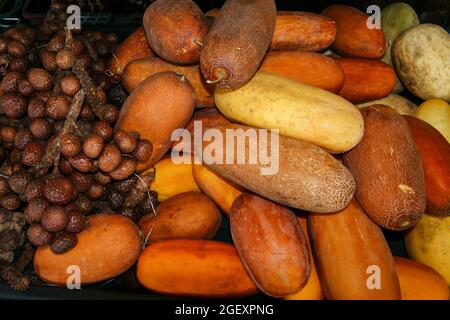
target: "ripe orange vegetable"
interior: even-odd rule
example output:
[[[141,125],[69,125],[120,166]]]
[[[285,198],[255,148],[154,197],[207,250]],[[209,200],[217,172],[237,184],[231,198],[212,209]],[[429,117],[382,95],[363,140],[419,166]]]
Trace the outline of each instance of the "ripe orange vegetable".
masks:
[[[344,83],[344,72],[337,62],[333,59],[317,53],[296,51],[272,51],[267,54],[262,63],[259,70],[273,73],[314,86],[327,90],[334,93],[339,93]]]
[[[344,5],[331,5],[323,10],[321,14],[330,18],[336,22],[337,28],[337,33],[336,38],[332,46],[332,50],[342,56],[360,58],[369,58],[378,59],[384,56],[387,45],[384,33],[382,29],[368,29],[367,22],[369,17],[363,12],[350,6]]]
[[[156,215],[150,214],[146,215],[139,221],[138,225],[148,243],[157,241],[182,238],[187,239],[213,239],[219,229],[221,221],[221,215],[214,202],[201,192],[191,191],[176,195],[164,201],[157,206],[156,211]]]
[[[276,297],[283,297],[297,292],[306,285],[310,274],[310,260],[307,241],[299,224],[293,212],[281,206],[254,195],[243,194],[235,200],[230,213],[230,227],[233,240],[237,251],[254,282],[264,293]]]
[[[203,192],[211,198],[223,211],[228,216],[234,202],[244,191],[244,189],[234,183],[212,171],[202,164],[193,164],[192,169],[194,178],[197,184]]]
[[[313,13],[296,11],[278,11],[276,21],[275,28],[270,48],[273,50],[296,50],[316,52],[329,47],[335,39],[337,30],[335,22],[331,19],[327,17]]]
[[[289,295],[284,298],[287,300],[323,300],[324,296],[320,281],[312,254],[311,247],[308,235],[307,224],[307,219],[302,216],[298,216],[297,219],[303,231],[308,242],[308,246],[311,258],[310,261],[311,267],[311,271],[310,276],[305,286],[301,290],[296,293]]]
[[[246,272],[236,251],[232,245],[220,242],[205,240],[195,240],[178,239],[157,242],[148,246],[140,256],[137,266],[137,278],[144,287],[156,292],[169,295],[214,298],[236,298],[254,295],[258,291]]]
[[[220,8],[214,8],[205,13],[205,16],[207,16],[215,18],[217,17],[220,11]]]
[[[394,257],[396,271],[399,278],[401,290],[402,300],[450,300],[450,295],[449,288],[445,279],[437,272],[432,268],[419,262],[400,257]]]
[[[100,282],[117,276],[124,272],[134,265],[138,258],[141,251],[142,241],[139,231],[135,224],[130,219],[118,214],[96,214],[87,217],[87,228],[77,235],[78,239],[77,245],[71,250],[63,254],[56,254],[52,252],[49,246],[41,247],[37,249],[34,257],[34,266],[35,272],[44,282],[56,285],[66,286],[69,279],[77,269],[70,269],[70,267],[78,267],[80,272],[80,280],[82,285],[86,285]]]
[[[170,156],[165,157],[155,164],[154,168],[149,169],[146,173],[154,172],[154,178],[149,187],[152,191],[156,191],[158,194],[158,201],[161,202],[166,200],[178,194],[190,191],[200,191],[200,190],[193,177],[192,172],[192,160],[188,163],[183,162],[184,159],[179,156],[174,156],[170,155]]]
[[[218,14],[219,14],[220,9],[218,8],[214,8],[205,13],[205,17],[207,22],[208,28],[210,28]]]
[[[345,78],[342,88],[338,94],[353,103],[361,103],[375,100],[383,98],[389,95],[394,89],[396,81],[396,75],[394,69],[389,65],[381,61],[369,59],[338,58],[336,61],[342,69],[345,76]]]
[[[185,64],[194,63],[198,63],[201,49],[207,32],[207,26],[206,19],[201,10],[195,2],[191,0],[156,0],[146,10],[143,19],[143,23],[149,44],[154,51],[161,57],[169,62]]]
[[[133,61],[138,59],[145,58],[153,56],[153,53],[148,43],[144,28],[143,27],[139,27],[118,46],[110,62],[108,69],[114,74],[120,76],[127,64]]]
[[[420,154],[424,172],[425,184],[425,188],[427,200],[427,208],[426,212],[430,214],[446,215],[450,215],[450,145],[445,138],[439,131],[429,124],[417,118],[410,116],[404,116],[408,124]]]
[[[197,125],[201,124],[202,132],[201,131],[202,137],[206,129],[221,125],[230,123],[230,121],[221,114],[216,107],[209,107],[207,108],[197,109],[194,113],[192,119],[185,128],[191,133],[190,145],[181,137],[173,143],[172,148],[173,149],[177,146],[178,150],[183,150],[194,154],[194,135],[195,137],[194,129],[194,125],[197,121]]]
[[[122,83],[125,89],[128,93],[132,93],[140,83],[150,76],[159,72],[170,71],[185,75],[193,87],[196,99],[195,103],[196,107],[200,107],[213,106],[214,104],[213,89],[211,85],[208,85],[202,77],[200,70],[198,65],[188,66],[175,65],[167,62],[157,57],[150,57],[148,58],[140,59],[130,62],[124,69],[122,77]]]
[[[174,130],[180,128],[184,128],[190,120],[194,111],[195,97],[193,89],[186,77],[179,75],[174,72],[161,72],[149,77],[140,84],[127,99],[123,105],[115,128],[127,131],[139,131],[141,138],[149,139],[153,146],[153,152],[150,161],[138,164],[138,170],[141,171],[148,169],[161,159],[169,149],[172,143],[171,137]]]
[[[354,198],[349,206],[340,212],[329,214],[319,214],[311,213],[308,217],[308,229],[310,233],[312,247],[316,257],[317,267],[324,292],[327,299],[340,300],[347,300],[400,299],[400,288],[392,255],[381,230],[363,211]]]

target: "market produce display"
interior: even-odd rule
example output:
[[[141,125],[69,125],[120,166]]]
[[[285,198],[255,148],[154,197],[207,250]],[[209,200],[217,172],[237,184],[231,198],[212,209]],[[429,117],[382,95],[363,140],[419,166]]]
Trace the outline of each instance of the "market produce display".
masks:
[[[440,25],[422,24],[413,8],[404,3],[391,4],[382,9],[381,28],[369,28],[367,13],[347,5],[330,5],[319,13],[277,10],[275,0],[226,0],[223,6],[205,13],[193,0],[155,0],[143,13],[142,25],[120,43],[117,36],[92,30],[65,28],[67,1],[53,0],[45,21],[39,28],[21,25],[2,31],[0,40],[0,277],[19,292],[33,285],[49,284],[64,287],[74,279],[84,288],[126,275],[144,292],[175,297],[214,298],[244,298],[256,295],[287,300],[449,300],[450,290],[450,36]],[[394,257],[385,235],[389,232],[402,237],[409,257]],[[226,244],[218,235],[225,225],[229,240]]]

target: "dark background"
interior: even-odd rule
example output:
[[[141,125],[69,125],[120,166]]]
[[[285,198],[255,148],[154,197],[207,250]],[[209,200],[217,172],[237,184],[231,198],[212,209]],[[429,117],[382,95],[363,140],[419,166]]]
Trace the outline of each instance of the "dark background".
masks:
[[[148,5],[156,0],[76,0],[82,9],[82,14],[85,18],[83,21],[85,25],[89,23],[95,26],[99,31],[105,31],[116,32],[123,38],[141,25],[143,12]],[[290,10],[309,11],[319,13],[326,7],[331,4],[348,4],[356,7],[363,11],[371,4],[375,4],[383,8],[390,3],[399,1],[391,0],[276,0],[277,10]],[[410,4],[418,14],[421,23],[429,22],[443,26],[447,31],[449,28],[450,0],[404,0],[403,2]],[[19,19],[37,24],[43,20],[45,13],[48,9],[50,4],[50,0],[8,0],[6,6],[12,7],[21,4],[22,10],[13,15]],[[206,12],[211,9],[221,7],[225,0],[193,0]]]

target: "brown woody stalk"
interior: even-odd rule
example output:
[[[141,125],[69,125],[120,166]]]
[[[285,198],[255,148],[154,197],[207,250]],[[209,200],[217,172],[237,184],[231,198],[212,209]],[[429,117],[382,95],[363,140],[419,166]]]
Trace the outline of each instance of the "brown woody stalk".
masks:
[[[53,140],[51,144],[47,146],[45,155],[42,160],[37,166],[31,170],[39,175],[38,176],[46,174],[52,165],[53,165],[56,172],[54,173],[58,173],[58,167],[60,156],[60,138],[63,134],[70,133],[74,132],[76,122],[82,107],[84,101],[85,95],[84,91],[81,89],[74,97],[68,113],[67,118],[62,129],[57,138]]]

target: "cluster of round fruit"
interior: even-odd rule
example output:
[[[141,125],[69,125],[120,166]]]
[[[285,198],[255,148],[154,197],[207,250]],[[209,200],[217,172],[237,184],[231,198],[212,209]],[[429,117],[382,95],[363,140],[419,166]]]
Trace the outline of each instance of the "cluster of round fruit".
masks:
[[[85,215],[93,212],[93,201],[107,200],[110,208],[135,219],[143,212],[146,202],[141,196],[145,193],[132,190],[142,188],[134,174],[138,162],[148,161],[152,152],[152,144],[139,136],[137,132],[114,131],[113,127],[118,118],[119,108],[111,104],[108,92],[115,84],[105,73],[107,59],[117,42],[117,37],[96,32],[58,31],[42,44],[43,39],[51,33],[44,33],[25,27],[18,26],[4,32],[0,37],[0,159],[3,163],[0,169],[0,206],[12,212],[24,208],[25,217],[30,226],[27,231],[28,240],[36,246],[50,245],[51,250],[56,253],[64,253],[76,245],[78,233],[85,228]],[[81,104],[78,112],[73,112],[77,103]],[[81,68],[82,72],[77,74],[76,67]],[[80,93],[86,98],[77,99]]]

